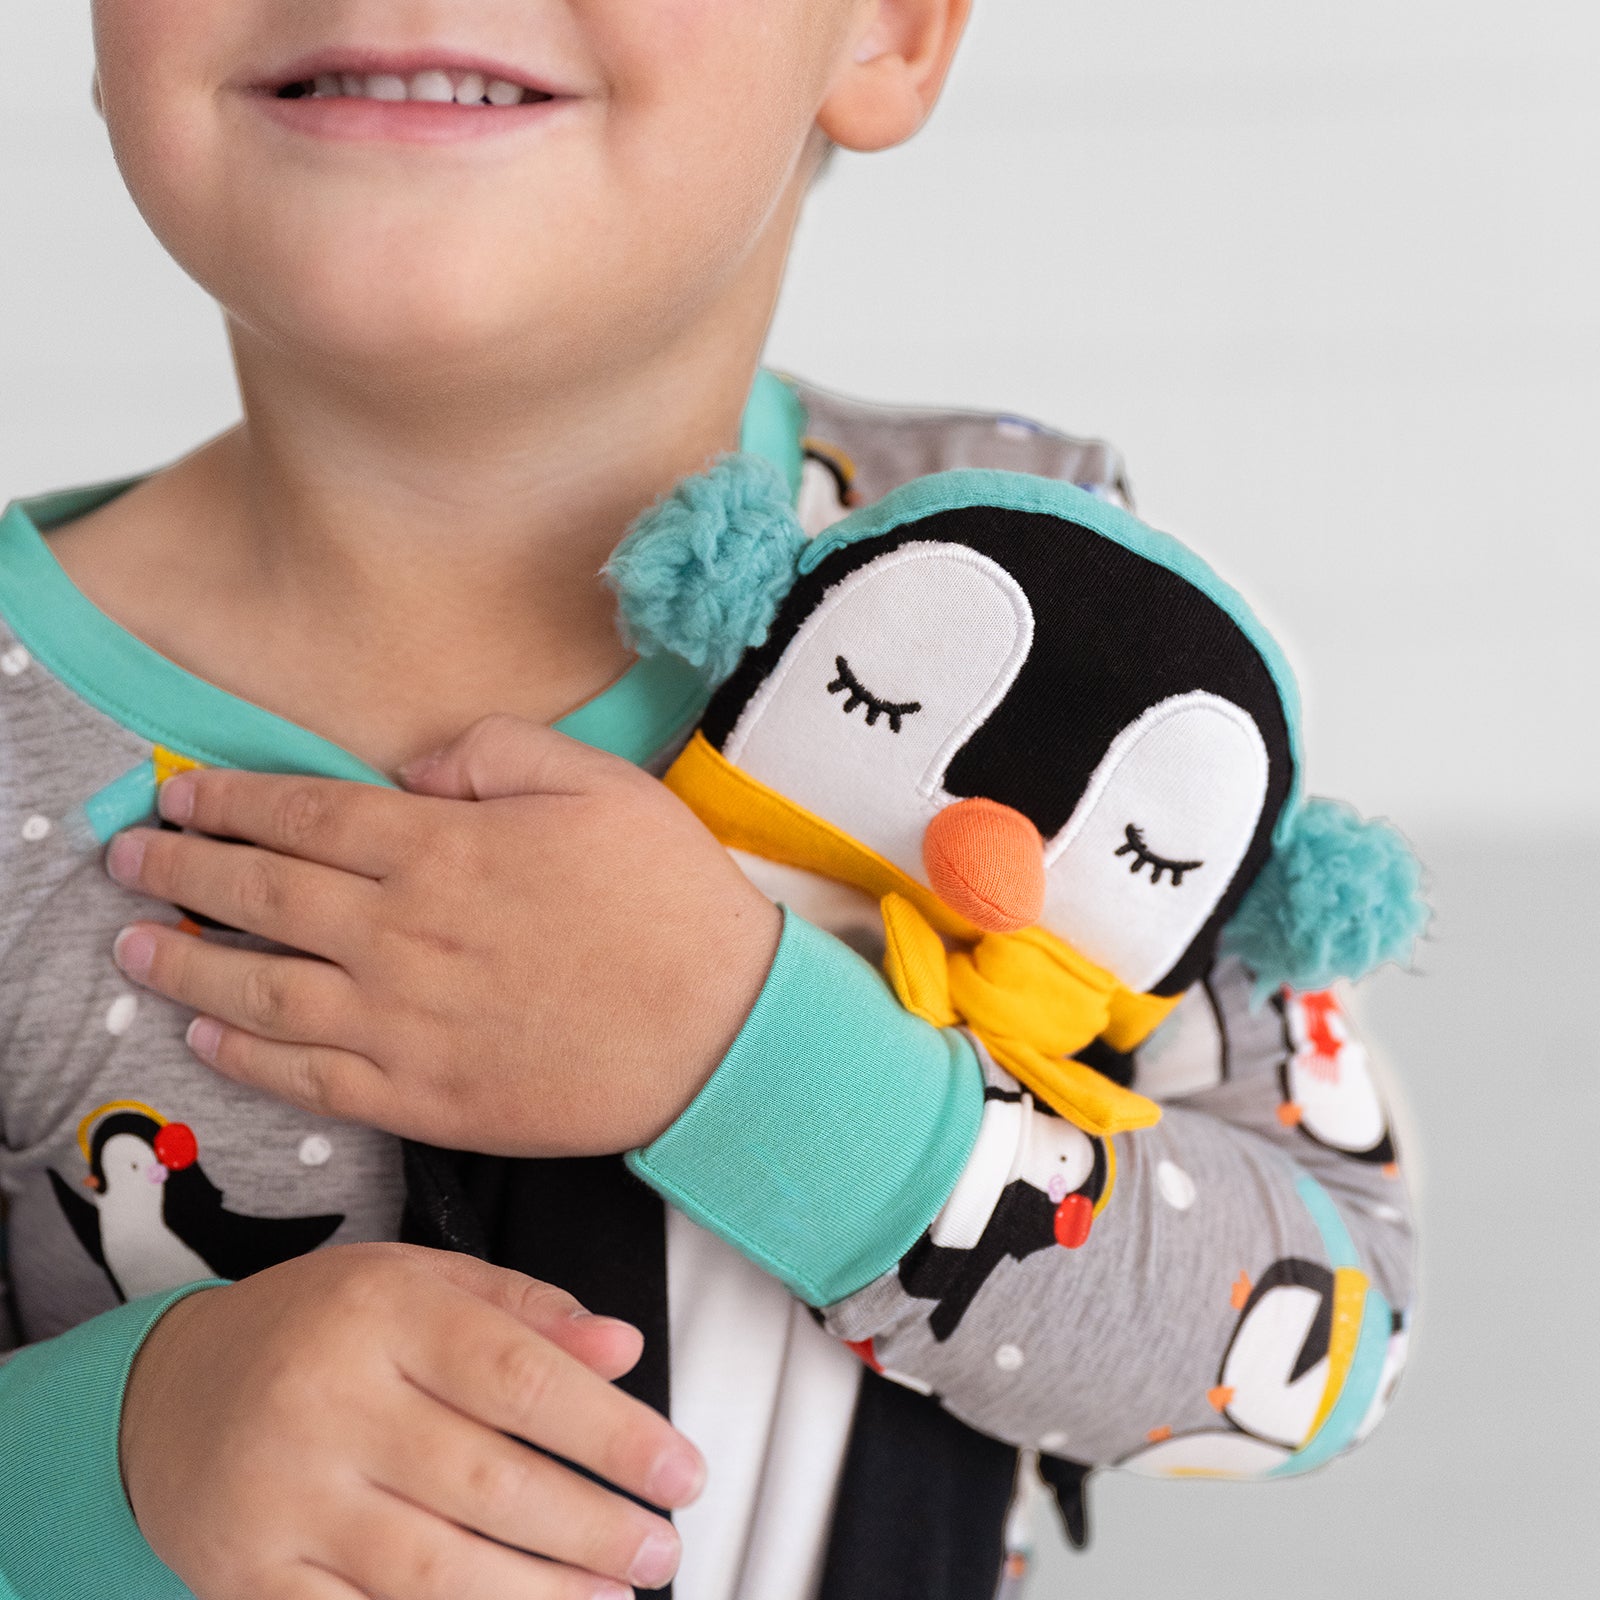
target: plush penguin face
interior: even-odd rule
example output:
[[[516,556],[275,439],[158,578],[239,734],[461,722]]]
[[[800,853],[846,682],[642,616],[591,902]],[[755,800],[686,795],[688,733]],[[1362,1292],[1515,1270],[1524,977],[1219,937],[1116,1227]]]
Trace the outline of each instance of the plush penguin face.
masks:
[[[764,645],[750,652],[710,706],[701,731],[727,762],[874,852],[982,930],[1042,926],[1135,991],[1176,994],[1209,962],[1218,933],[1271,848],[1271,830],[1292,785],[1290,742],[1280,696],[1262,656],[1226,609],[1176,571],[1062,515],[978,506],[944,510],[827,552],[790,592]]]

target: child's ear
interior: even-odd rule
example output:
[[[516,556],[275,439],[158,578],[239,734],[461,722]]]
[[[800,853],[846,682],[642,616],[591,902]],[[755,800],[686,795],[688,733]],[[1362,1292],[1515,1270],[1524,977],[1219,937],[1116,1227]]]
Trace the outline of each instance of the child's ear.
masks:
[[[971,0],[862,0],[853,47],[818,114],[818,126],[834,144],[857,151],[882,150],[906,140],[921,127],[937,101],[970,13]]]

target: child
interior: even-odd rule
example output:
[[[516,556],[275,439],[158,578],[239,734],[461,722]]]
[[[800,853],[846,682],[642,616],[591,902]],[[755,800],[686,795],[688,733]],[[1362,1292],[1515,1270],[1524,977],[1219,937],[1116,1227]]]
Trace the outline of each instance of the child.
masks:
[[[20,1600],[75,1594],[324,1597],[594,1596],[677,1581],[679,1600],[991,1595],[1021,1447],[1068,1487],[1090,1462],[1263,1473],[1311,1464],[1371,1426],[1404,1343],[1399,1313],[1374,1362],[1339,1293],[1354,1273],[1405,1307],[1410,1239],[1382,1111],[1334,1002],[1310,995],[1251,1010],[1248,973],[1221,969],[1138,1068],[1151,1090],[1188,1097],[1145,1142],[1121,1146],[1117,1204],[1091,1251],[1011,1251],[941,1339],[901,1273],[936,1219],[940,1250],[983,1235],[1057,1131],[963,1043],[905,1015],[843,944],[778,911],[653,779],[704,704],[691,674],[627,657],[596,573],[631,518],[680,478],[739,441],[788,472],[811,529],[921,471],[967,463],[1020,467],[1117,493],[1118,463],[1104,449],[984,418],[884,414],[754,374],[800,201],[830,143],[875,150],[909,136],[932,107],[965,19],[966,0],[431,0],[402,6],[257,0],[97,0],[99,91],[122,171],[157,235],[228,311],[246,423],[144,483],[19,504],[0,526],[0,1121],[14,1355],[0,1370],[0,1578]],[[526,1160],[483,1172],[543,1200],[548,1232],[486,1247],[538,1275],[402,1245],[399,1136]],[[762,1177],[695,1223],[623,1174],[617,1152],[644,1150],[661,1189],[691,1201],[712,1167]],[[1296,1118],[1301,1083],[1346,1085],[1362,1114]],[[1162,1352],[1160,1384],[1134,1393],[1130,1345]]]

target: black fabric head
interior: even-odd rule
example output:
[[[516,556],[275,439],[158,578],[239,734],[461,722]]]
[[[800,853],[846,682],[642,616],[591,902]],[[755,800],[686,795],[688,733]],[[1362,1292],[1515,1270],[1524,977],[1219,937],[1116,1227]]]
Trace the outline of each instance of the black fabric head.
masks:
[[[1210,963],[1218,935],[1271,851],[1273,827],[1291,790],[1293,775],[1289,731],[1276,683],[1255,645],[1217,602],[1177,573],[1064,516],[981,505],[941,511],[879,536],[841,545],[795,582],[764,644],[750,651],[712,701],[700,728],[712,745],[724,751],[736,726],[807,620],[846,578],[913,543],[961,546],[991,561],[1013,580],[1032,612],[1033,640],[1009,688],[947,762],[941,788],[951,798],[984,797],[1028,817],[1047,843],[1065,827],[1118,736],[1152,708],[1182,695],[1209,694],[1238,708],[1253,721],[1267,752],[1266,790],[1248,847],[1204,925],[1149,990],[1166,996],[1186,989]],[[1129,872],[1153,872],[1156,883],[1186,861],[1162,861],[1160,838],[1145,839],[1134,815],[1117,842]]]

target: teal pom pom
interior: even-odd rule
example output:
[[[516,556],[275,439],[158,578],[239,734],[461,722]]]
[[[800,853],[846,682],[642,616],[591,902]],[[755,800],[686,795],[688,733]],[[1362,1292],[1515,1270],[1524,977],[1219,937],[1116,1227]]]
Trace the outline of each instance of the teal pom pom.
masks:
[[[706,671],[715,684],[729,677],[745,650],[764,641],[774,616],[796,577],[796,562],[807,540],[792,510],[788,486],[773,465],[753,455],[731,455],[721,458],[708,472],[685,480],[641,518],[613,554],[603,574],[617,594],[624,636],[641,655],[671,653]]]
[[[1220,948],[1239,957],[1256,975],[1258,994],[1270,993],[1286,985],[1301,992],[1321,990],[1339,978],[1356,980],[1388,962],[1407,962],[1430,917],[1422,891],[1422,867],[1399,831],[1384,821],[1364,821],[1348,804],[1310,799],[1300,808],[1223,935]]]

